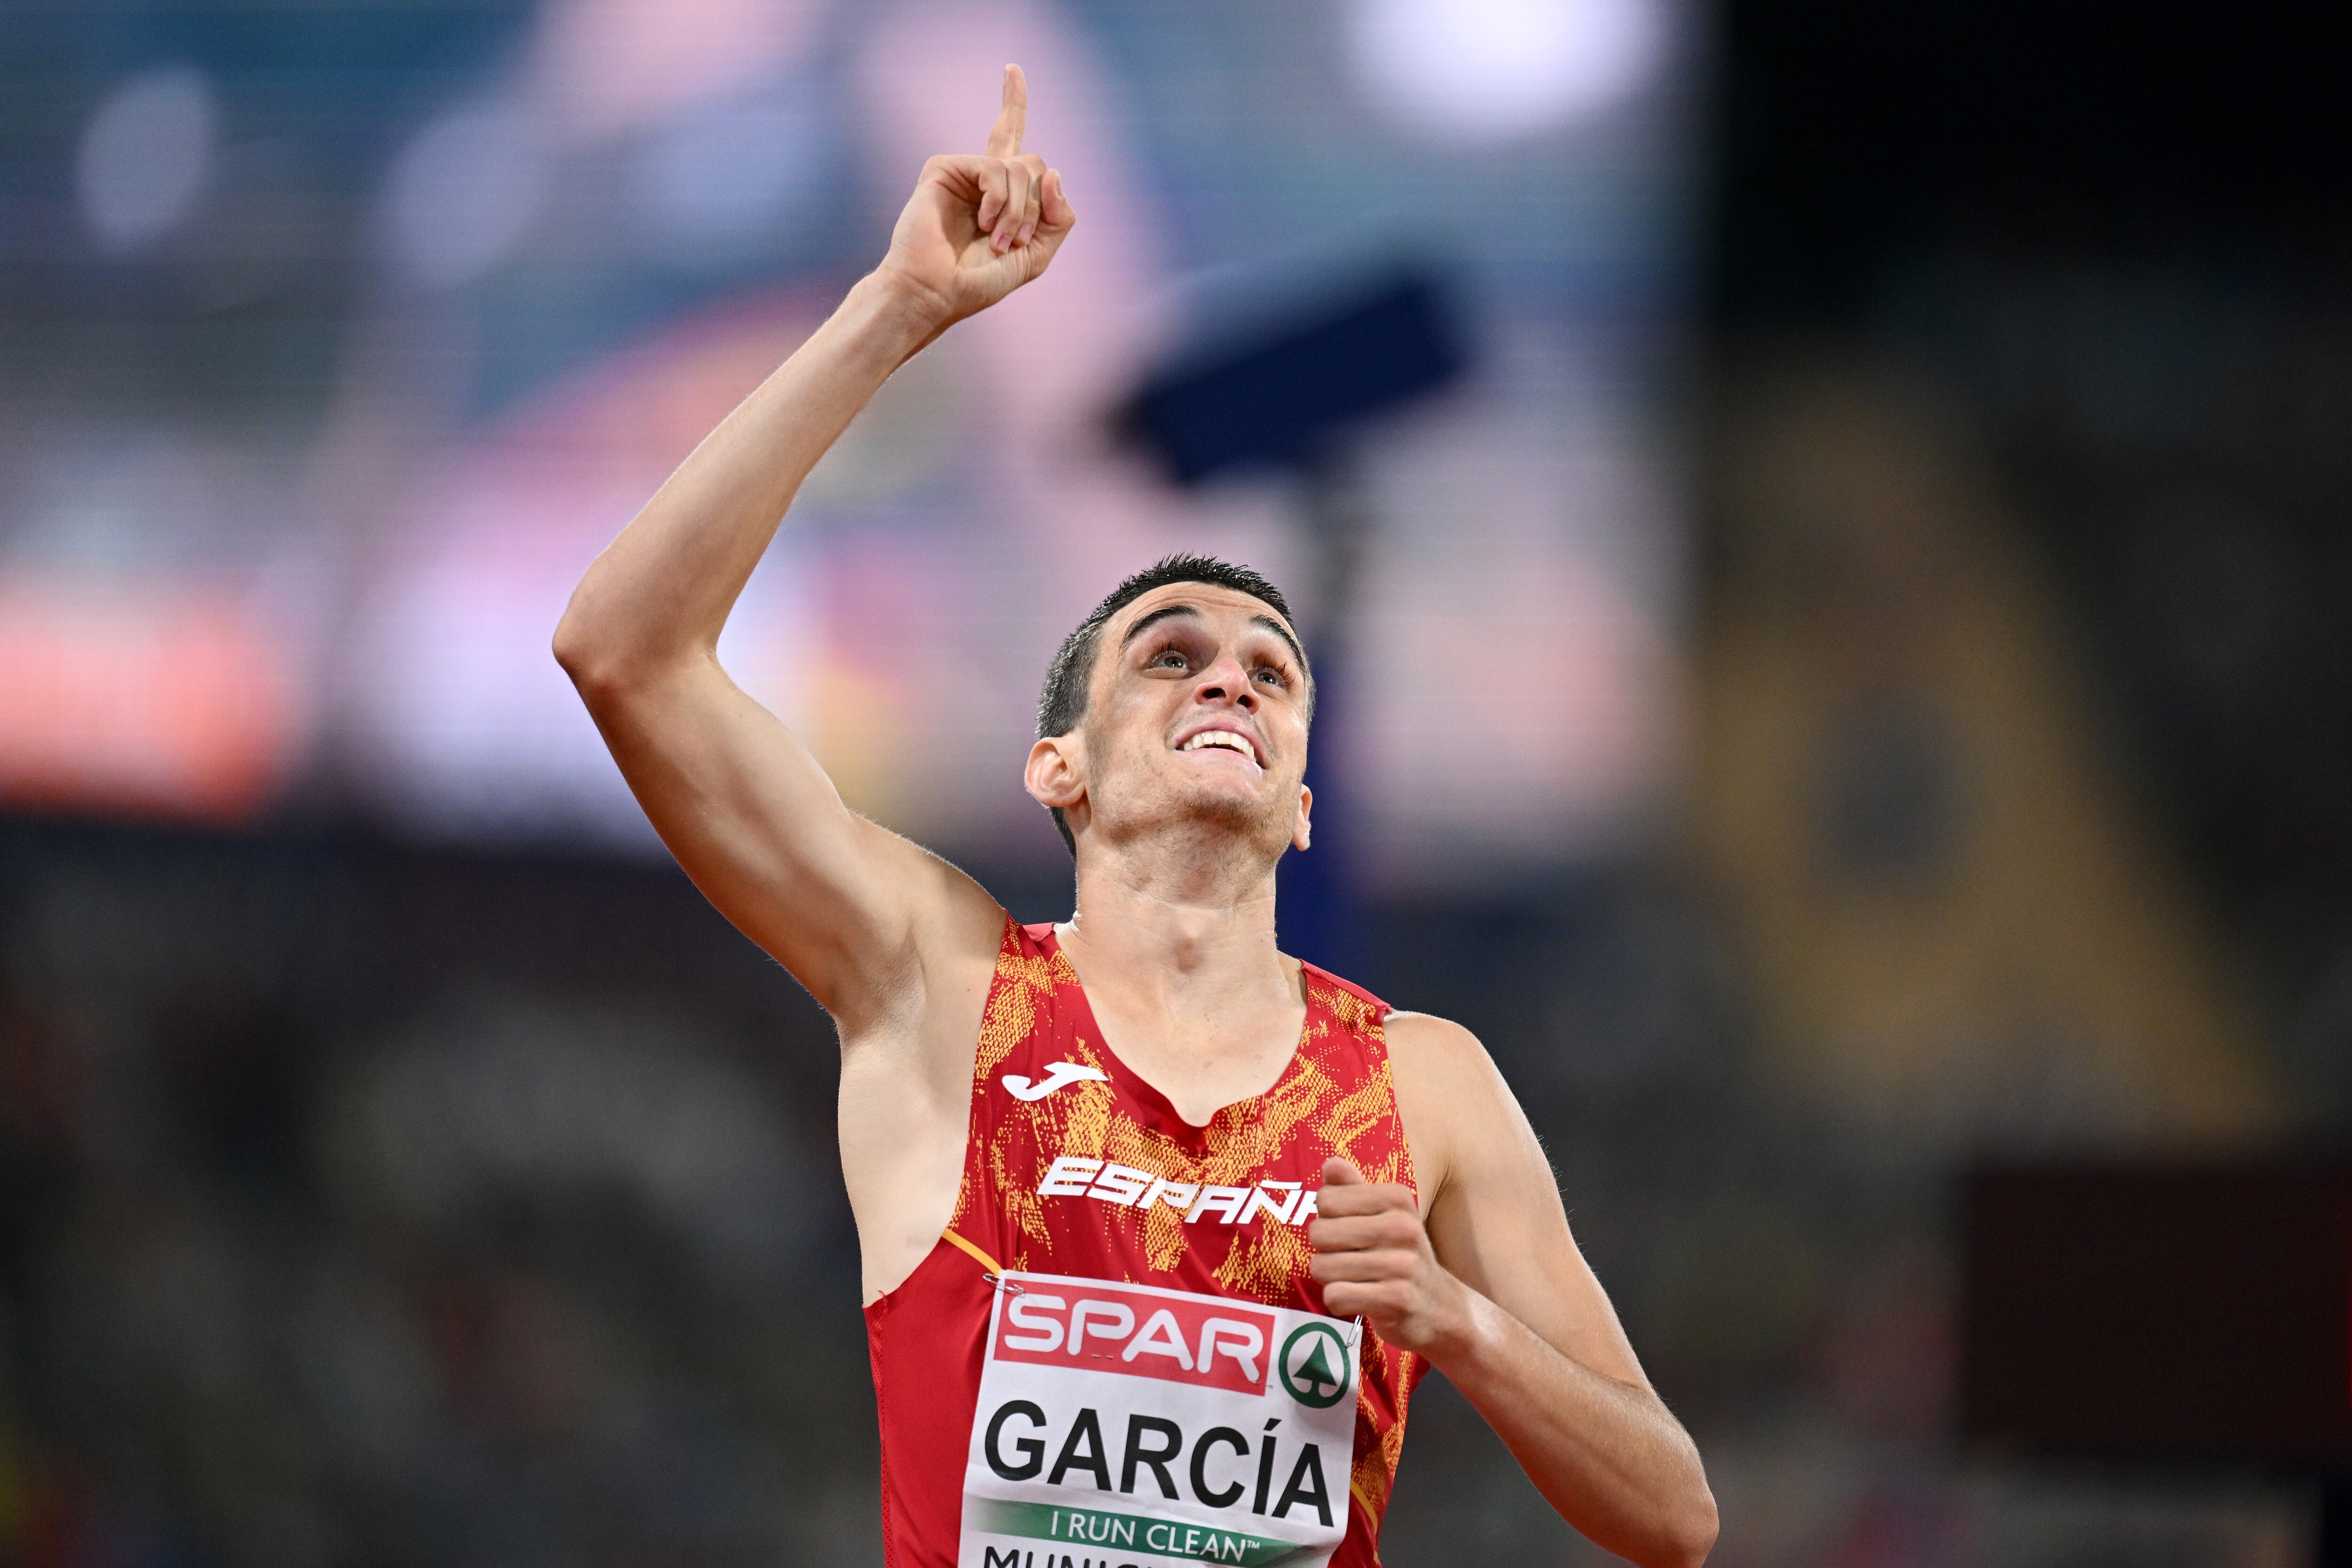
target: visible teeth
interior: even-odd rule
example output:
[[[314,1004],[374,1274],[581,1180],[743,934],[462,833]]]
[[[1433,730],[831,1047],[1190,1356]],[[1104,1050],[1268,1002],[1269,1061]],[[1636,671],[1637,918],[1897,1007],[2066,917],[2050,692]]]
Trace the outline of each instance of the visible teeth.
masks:
[[[1254,752],[1244,738],[1234,732],[1221,730],[1213,730],[1199,733],[1188,740],[1179,750],[1191,751],[1211,746],[1220,746],[1234,750],[1255,761]]]

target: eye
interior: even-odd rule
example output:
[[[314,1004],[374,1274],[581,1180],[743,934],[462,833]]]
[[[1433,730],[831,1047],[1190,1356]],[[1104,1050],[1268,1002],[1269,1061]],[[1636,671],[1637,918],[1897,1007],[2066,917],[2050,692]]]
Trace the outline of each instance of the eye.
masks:
[[[1180,649],[1171,646],[1158,650],[1147,662],[1147,668],[1181,669],[1189,668],[1189,662]]]
[[[1261,666],[1254,674],[1254,679],[1265,681],[1278,688],[1286,688],[1290,684],[1286,672],[1276,666]]]

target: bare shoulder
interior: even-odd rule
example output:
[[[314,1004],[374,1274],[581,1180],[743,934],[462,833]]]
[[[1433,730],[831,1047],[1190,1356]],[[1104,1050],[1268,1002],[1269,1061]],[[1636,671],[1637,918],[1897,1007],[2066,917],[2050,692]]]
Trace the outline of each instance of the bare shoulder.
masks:
[[[1427,1014],[1400,1012],[1390,1014],[1384,1026],[1398,1106],[1423,1192],[1424,1211],[1463,1173],[1465,1153],[1494,1146],[1499,1135],[1510,1139],[1524,1123],[1512,1095],[1485,1047],[1472,1032],[1456,1022]]]
[[[1410,1076],[1418,1087],[1424,1084],[1439,1091],[1495,1073],[1491,1059],[1478,1038],[1461,1024],[1432,1015],[1411,1012],[1391,1012],[1383,1025],[1393,1072],[1401,1080]]]

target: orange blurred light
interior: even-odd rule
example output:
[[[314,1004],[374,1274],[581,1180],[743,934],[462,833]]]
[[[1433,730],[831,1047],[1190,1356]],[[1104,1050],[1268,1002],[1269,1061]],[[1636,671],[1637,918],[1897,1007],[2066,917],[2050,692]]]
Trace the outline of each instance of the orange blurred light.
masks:
[[[282,653],[236,598],[199,589],[134,588],[19,577],[0,580],[0,803],[39,809],[88,810],[220,821],[246,817],[267,803],[285,777],[296,736],[293,687]]]

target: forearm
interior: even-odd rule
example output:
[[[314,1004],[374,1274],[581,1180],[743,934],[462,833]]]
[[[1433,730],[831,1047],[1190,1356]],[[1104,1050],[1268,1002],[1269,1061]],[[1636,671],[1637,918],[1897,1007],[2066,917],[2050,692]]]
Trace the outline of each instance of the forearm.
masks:
[[[875,274],[861,280],[814,334],[703,440],[588,571],[575,591],[556,637],[557,657],[582,684],[625,678],[667,660],[712,651],[727,616],[808,473],[891,373],[938,333],[938,304]]]
[[[1717,1516],[1696,1449],[1675,1419],[1649,1389],[1602,1375],[1564,1354],[1497,1304],[1456,1280],[1462,1296],[1447,1331],[1425,1352],[1499,1435],[1544,1496],[1567,1521],[1604,1548],[1648,1568],[1684,1568],[1703,1562],[1715,1539]]]

